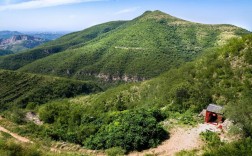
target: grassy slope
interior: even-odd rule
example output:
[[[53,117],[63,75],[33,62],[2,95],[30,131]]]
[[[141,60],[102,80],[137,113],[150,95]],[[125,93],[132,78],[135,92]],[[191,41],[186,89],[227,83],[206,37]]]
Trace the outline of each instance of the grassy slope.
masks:
[[[179,19],[158,11],[147,12],[141,16],[123,25],[114,31],[109,33],[105,36],[95,39],[85,45],[76,47],[54,55],[36,61],[21,68],[20,71],[39,73],[50,74],[77,78],[82,79],[98,77],[107,80],[116,80],[121,79],[134,81],[146,79],[156,76],[165,71],[173,67],[179,66],[183,62],[192,60],[203,52],[203,50],[212,47],[225,43],[229,38],[238,36],[241,34],[247,33],[247,31],[237,27],[229,25],[205,25],[186,21]]]
[[[46,76],[41,76],[32,74],[28,74],[4,70],[0,70],[0,101],[1,109],[6,109],[10,104],[17,105],[21,107],[25,107],[29,102],[33,102],[37,104],[41,104],[53,99],[72,97],[76,95],[94,93],[92,92],[100,91],[100,88],[95,85],[95,84],[87,82],[72,80],[61,78]]]
[[[42,45],[26,52],[21,53],[9,56],[1,57],[0,58],[0,68],[14,70],[19,68],[36,60],[46,57],[55,53],[61,52],[67,49],[77,45],[80,44],[84,44],[89,41],[118,27],[124,23],[126,22],[122,21],[118,21],[116,22],[110,22],[95,26],[92,27],[84,30],[66,35],[56,40]]]

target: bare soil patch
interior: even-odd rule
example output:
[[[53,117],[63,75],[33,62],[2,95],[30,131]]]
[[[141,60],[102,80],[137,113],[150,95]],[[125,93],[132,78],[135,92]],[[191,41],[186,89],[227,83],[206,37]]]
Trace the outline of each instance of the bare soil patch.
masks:
[[[185,128],[181,127],[174,128],[170,131],[171,135],[170,138],[157,147],[142,151],[143,152],[134,152],[129,154],[129,156],[143,156],[147,154],[153,154],[163,156],[172,156],[179,152],[183,150],[187,150],[200,149],[203,147],[204,143],[201,139],[199,134],[206,131],[207,130],[215,131],[219,131],[216,127],[215,125],[207,124],[200,124],[196,127]]]

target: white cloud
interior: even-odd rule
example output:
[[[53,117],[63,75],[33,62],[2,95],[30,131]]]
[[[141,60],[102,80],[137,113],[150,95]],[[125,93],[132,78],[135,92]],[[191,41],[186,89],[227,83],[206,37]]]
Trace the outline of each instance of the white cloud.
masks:
[[[134,8],[129,8],[121,10],[115,13],[117,15],[129,13],[137,11],[140,7],[132,7]]]
[[[31,1],[22,2],[14,4],[9,4],[1,6],[0,7],[0,11],[9,10],[17,10],[34,9],[39,8],[50,7],[62,5],[72,4],[76,3],[80,3],[96,1],[105,1],[103,0],[29,0]]]

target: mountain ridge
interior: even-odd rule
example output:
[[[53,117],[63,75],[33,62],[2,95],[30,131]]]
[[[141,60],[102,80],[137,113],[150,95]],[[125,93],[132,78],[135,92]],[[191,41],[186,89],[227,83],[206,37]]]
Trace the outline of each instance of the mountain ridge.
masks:
[[[0,31],[0,38],[2,39],[6,39],[12,37],[10,36],[18,35],[22,35],[22,33],[17,31],[13,31],[5,30],[4,31]]]
[[[22,67],[19,71],[50,73],[63,76],[71,76],[82,79],[84,77],[95,77],[106,81],[121,80],[137,81],[147,79],[156,76],[164,71],[169,69],[173,66],[177,66],[185,61],[189,61],[197,56],[205,49],[216,46],[220,44],[224,44],[229,38],[235,37],[241,35],[236,31],[241,31],[241,34],[246,32],[246,31],[237,27],[225,25],[219,25],[215,26],[209,25],[204,25],[185,21],[158,11],[146,12],[139,17],[127,22],[105,36],[90,41],[89,44],[71,49],[62,52],[34,62],[29,65]],[[52,64],[53,60],[57,62],[57,58],[61,58],[68,64],[68,68],[65,64]],[[37,68],[35,69],[36,66],[42,67],[47,70],[45,72]],[[151,63],[147,65],[144,61]],[[183,21],[183,24],[177,23]],[[90,51],[88,55],[86,51]],[[142,58],[146,55],[146,59]],[[63,74],[62,70],[66,70]]]

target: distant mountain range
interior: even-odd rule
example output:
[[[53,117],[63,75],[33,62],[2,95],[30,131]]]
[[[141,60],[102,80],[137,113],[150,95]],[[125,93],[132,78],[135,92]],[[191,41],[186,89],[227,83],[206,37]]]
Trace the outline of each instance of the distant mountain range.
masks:
[[[25,34],[36,37],[41,38],[48,40],[53,40],[57,39],[66,34],[70,32],[23,32],[23,34]]]
[[[0,56],[5,55],[22,52],[22,51],[30,49],[47,42],[51,40],[57,39],[58,38],[65,34],[63,32],[59,33],[33,32],[22,33],[17,31],[0,31]]]
[[[7,39],[13,36],[18,35],[27,35],[48,40],[54,40],[70,32],[26,32],[10,31],[0,31],[0,39]]]
[[[18,35],[24,35],[20,32],[16,31],[0,31],[0,39],[7,39],[13,36]]]
[[[9,38],[5,39],[0,39],[0,49],[4,50],[8,50],[14,52],[12,53],[17,53],[22,51],[25,50],[33,48],[44,43],[50,41],[45,39],[34,37],[35,36],[21,35],[14,35]]]

